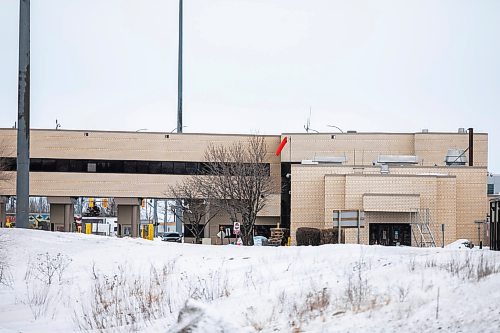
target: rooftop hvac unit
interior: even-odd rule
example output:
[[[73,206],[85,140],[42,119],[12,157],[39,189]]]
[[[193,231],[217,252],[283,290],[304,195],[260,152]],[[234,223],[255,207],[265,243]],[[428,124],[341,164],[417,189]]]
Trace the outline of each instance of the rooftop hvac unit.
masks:
[[[411,164],[413,165],[418,164],[418,156],[412,155],[379,155],[376,163],[379,164],[393,164],[402,165]]]
[[[314,157],[313,161],[316,162],[318,162],[320,164],[342,164],[347,162],[347,160],[346,156],[317,156],[319,157]]]
[[[465,128],[459,128],[458,131],[458,133],[463,134],[465,133]]]
[[[462,166],[466,165],[467,161],[467,156],[465,155],[465,151],[461,149],[448,149],[448,151],[445,160],[446,165],[458,165]]]
[[[427,133],[430,131],[427,129],[422,129],[421,133],[422,132],[423,133]]]

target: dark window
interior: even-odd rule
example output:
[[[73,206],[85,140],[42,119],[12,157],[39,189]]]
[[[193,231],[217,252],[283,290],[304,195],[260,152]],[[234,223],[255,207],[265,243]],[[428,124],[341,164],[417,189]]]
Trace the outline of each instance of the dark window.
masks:
[[[16,171],[17,169],[17,162],[16,158],[10,157],[0,157],[0,167],[3,168],[3,171]]]
[[[62,159],[60,160],[56,160],[56,171],[59,172],[68,172],[69,170],[69,160]]]
[[[137,172],[136,161],[124,161],[123,168],[123,172],[126,173],[135,173]]]
[[[488,184],[487,190],[487,194],[489,195],[494,194],[494,184]]]
[[[199,163],[195,162],[187,162],[186,165],[186,174],[189,175],[194,175],[199,174]]]
[[[89,172],[104,173],[153,174],[197,175],[208,174],[213,174],[214,169],[214,165],[209,162],[162,161],[143,161],[127,160],[123,161],[117,160],[97,160],[75,159],[54,159],[32,158],[30,161],[30,171],[39,172],[74,172],[85,173]],[[16,171],[16,158],[8,157],[0,157],[2,163],[7,171]],[[243,170],[250,176],[253,172],[254,168],[248,165]],[[268,176],[270,173],[270,164],[261,164]],[[230,173],[232,164],[228,163],[229,171]]]
[[[110,161],[98,161],[100,162],[96,162],[96,172],[101,173],[109,173],[111,169],[112,162]]]
[[[200,162],[199,165],[199,174],[207,174],[209,172],[210,168],[210,166],[208,162]]]
[[[174,174],[176,174],[181,175],[186,174],[186,163],[184,162],[174,162]]]
[[[87,162],[83,160],[70,160],[69,163],[69,168],[71,172],[87,172],[86,168],[87,166]]]
[[[52,172],[56,171],[56,160],[52,159],[43,159],[42,162],[42,171],[47,172]]]
[[[152,174],[160,174],[162,170],[162,162],[151,161],[150,163],[149,161],[149,172]]]
[[[172,174],[173,172],[173,162],[161,162],[161,173],[164,174]]]
[[[147,161],[136,161],[137,165],[137,173],[145,174],[149,173],[149,162]]]
[[[184,237],[189,238],[195,238],[195,236],[193,232],[189,229],[193,229],[192,228],[191,224],[186,224],[184,227]],[[204,233],[205,232],[201,231],[199,236],[202,237],[203,237]],[[203,230],[205,228],[201,225],[198,227]]]
[[[37,172],[42,171],[42,160],[37,158],[34,158],[30,159],[30,171],[34,171]]]

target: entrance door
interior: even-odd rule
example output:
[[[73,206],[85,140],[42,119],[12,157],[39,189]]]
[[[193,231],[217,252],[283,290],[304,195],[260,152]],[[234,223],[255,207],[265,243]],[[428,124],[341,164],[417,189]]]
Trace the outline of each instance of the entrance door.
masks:
[[[400,245],[411,246],[411,228],[410,224],[386,224],[370,223],[369,227],[370,237],[370,244],[372,245],[376,244],[388,246],[395,246]]]

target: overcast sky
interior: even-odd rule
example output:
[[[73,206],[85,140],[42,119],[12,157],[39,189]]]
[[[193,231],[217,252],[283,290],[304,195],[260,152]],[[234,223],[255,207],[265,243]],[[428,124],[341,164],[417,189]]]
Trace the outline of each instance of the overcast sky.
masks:
[[[468,1],[452,0],[376,0],[184,0],[184,17],[184,132],[263,133],[301,132],[312,107],[311,128],[330,133],[329,123],[345,130],[411,132],[427,128],[431,131],[456,131],[460,127],[474,127],[476,132],[489,132],[490,171],[500,173],[500,1],[472,0]],[[55,128],[56,118],[64,129],[80,129],[172,131],[176,126],[177,86],[178,0],[31,0],[31,128]],[[12,127],[17,118],[18,0],[0,0],[0,127]]]

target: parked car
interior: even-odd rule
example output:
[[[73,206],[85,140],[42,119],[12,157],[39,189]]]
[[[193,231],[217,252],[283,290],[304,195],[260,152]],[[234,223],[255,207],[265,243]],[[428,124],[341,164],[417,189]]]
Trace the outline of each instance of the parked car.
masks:
[[[182,236],[180,233],[176,232],[167,232],[162,235],[162,241],[173,242],[181,243],[182,241]]]

